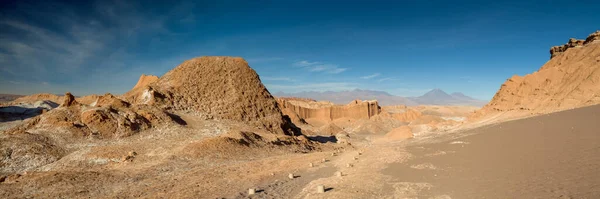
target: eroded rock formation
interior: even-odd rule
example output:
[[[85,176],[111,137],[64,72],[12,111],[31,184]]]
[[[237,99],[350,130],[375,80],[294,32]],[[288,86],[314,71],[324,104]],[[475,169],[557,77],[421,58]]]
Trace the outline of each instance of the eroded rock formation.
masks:
[[[588,44],[598,40],[599,38],[600,40],[600,31],[596,31],[588,36],[585,40],[578,40],[574,38],[570,38],[569,40],[566,44],[559,46],[554,46],[550,48],[551,59],[566,51],[571,48],[580,47],[581,47]]]
[[[368,119],[380,113],[381,109],[376,100],[368,101],[355,100],[346,105],[335,105],[331,103],[323,102],[318,102],[307,100],[302,100],[286,98],[278,98],[278,102],[283,109],[295,114],[302,119],[316,119],[326,121],[330,121],[341,118],[362,119]]]

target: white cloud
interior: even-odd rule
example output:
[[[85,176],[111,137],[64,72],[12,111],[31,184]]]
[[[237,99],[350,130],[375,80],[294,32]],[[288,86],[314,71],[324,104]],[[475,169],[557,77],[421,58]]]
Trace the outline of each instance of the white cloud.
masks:
[[[374,73],[374,74],[366,76],[363,76],[359,78],[365,79],[369,79],[382,75],[379,73]]]

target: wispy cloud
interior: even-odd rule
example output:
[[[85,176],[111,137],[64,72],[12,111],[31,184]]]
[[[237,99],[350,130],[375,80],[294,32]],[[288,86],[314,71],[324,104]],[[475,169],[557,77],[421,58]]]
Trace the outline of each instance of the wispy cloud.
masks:
[[[382,79],[378,79],[377,82],[378,82],[393,81],[398,79],[396,78],[380,78]]]
[[[261,77],[261,80],[268,81],[283,81],[294,82],[295,80],[291,78],[287,77]]]
[[[290,92],[313,91],[339,91],[356,89],[358,84],[346,82],[327,82],[325,83],[303,84],[286,85],[270,84],[266,85],[269,90],[283,91]]]
[[[312,62],[305,60],[300,61],[296,62],[292,65],[302,67],[310,66],[314,65],[321,64],[320,62]]]
[[[300,61],[293,64],[295,66],[304,68],[311,72],[321,72],[333,74],[339,74],[349,69],[347,68],[342,68],[337,65],[333,64],[327,64],[320,62],[312,62],[305,60],[301,61]]]
[[[381,75],[380,73],[374,73],[374,74],[366,76],[359,77],[362,79],[371,79],[375,77],[377,77]]]

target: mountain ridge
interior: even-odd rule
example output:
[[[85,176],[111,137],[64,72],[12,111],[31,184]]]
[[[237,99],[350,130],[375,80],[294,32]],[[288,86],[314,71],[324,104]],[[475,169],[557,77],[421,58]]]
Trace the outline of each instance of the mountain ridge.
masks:
[[[480,100],[467,96],[460,92],[456,92],[449,94],[440,89],[436,88],[420,96],[414,97],[406,97],[393,95],[387,92],[374,90],[360,89],[341,91],[325,91],[321,92],[317,91],[305,91],[294,93],[286,93],[281,91],[274,93],[275,96],[280,97],[293,97],[308,98],[320,101],[329,101],[338,104],[346,104],[356,99],[365,100],[371,100],[375,99],[378,100],[379,104],[383,106],[394,105],[406,105],[410,106],[423,105],[458,105],[481,106],[485,105],[487,101]]]

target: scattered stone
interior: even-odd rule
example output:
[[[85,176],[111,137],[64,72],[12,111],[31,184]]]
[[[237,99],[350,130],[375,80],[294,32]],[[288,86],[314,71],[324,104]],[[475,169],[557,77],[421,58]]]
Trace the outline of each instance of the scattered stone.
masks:
[[[354,160],[358,160],[358,157],[354,157]]]
[[[289,174],[288,175],[289,180],[290,179],[294,179],[296,177],[291,173]]]
[[[323,158],[322,161],[323,163],[327,162],[327,159]]]
[[[343,175],[341,171],[338,171],[334,174],[338,177],[342,177]]]
[[[313,163],[309,163],[309,167],[314,167],[314,164]]]
[[[253,188],[250,188],[248,191],[248,195],[254,195],[256,192],[257,191]]]
[[[353,165],[349,163],[345,166],[349,168],[352,167],[353,167]]]
[[[128,156],[137,156],[137,153],[134,151],[130,151],[128,154]]]
[[[323,185],[318,185],[317,188],[317,193],[325,193],[325,190]]]

